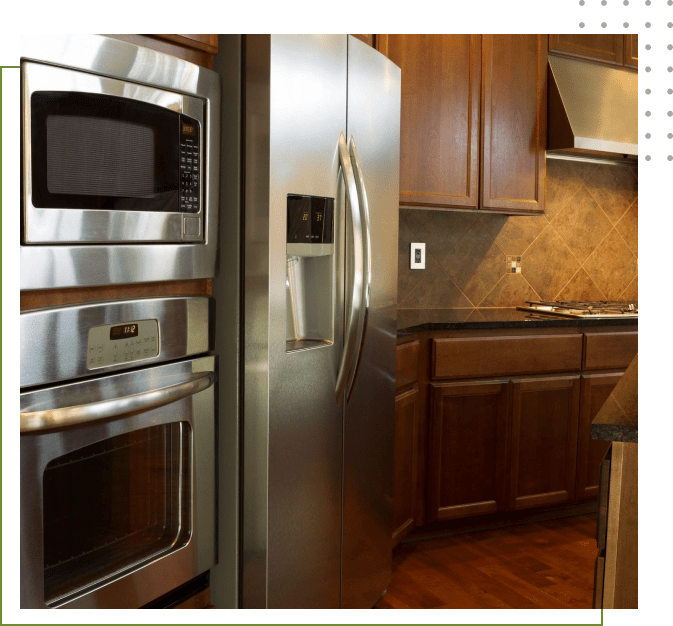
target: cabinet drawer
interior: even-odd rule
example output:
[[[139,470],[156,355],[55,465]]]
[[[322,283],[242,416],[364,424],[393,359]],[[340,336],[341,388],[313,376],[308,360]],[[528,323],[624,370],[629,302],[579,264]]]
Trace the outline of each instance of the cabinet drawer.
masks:
[[[582,353],[582,334],[568,334],[556,336],[545,335],[438,339],[433,340],[433,362],[432,375],[434,379],[487,377],[569,371],[575,371],[580,369]]]
[[[401,388],[418,380],[418,365],[420,345],[419,341],[413,341],[397,346],[396,354],[396,388]]]
[[[638,352],[638,332],[612,332],[610,333],[585,333],[584,338],[584,369],[600,369],[627,368]]]

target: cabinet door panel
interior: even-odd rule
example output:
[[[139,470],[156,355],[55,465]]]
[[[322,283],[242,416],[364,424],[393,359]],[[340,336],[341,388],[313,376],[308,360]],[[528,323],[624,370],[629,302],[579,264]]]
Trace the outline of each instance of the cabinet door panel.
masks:
[[[604,34],[555,34],[549,36],[549,51],[588,60],[599,61],[607,64],[620,66],[624,65],[624,35]]]
[[[414,514],[416,502],[417,469],[418,423],[420,405],[419,398],[419,390],[415,388],[397,396],[395,401],[393,500],[393,546],[397,545],[415,526]]]
[[[456,383],[432,384],[431,443],[429,466],[430,491],[429,498],[431,519],[442,520],[494,512],[505,509],[505,483],[507,408],[508,386],[504,381],[490,381],[479,383]]]
[[[378,35],[377,47],[402,69],[402,100],[400,150],[400,204],[410,206],[478,208],[479,130],[481,35]]]
[[[547,59],[547,35],[484,35],[482,61],[482,146],[481,207],[490,209],[519,212],[540,213],[544,211],[545,178]]]
[[[627,34],[624,39],[624,66],[638,69],[638,34]]]
[[[517,509],[567,502],[573,499],[574,493],[580,382],[578,376],[559,376],[513,381],[512,436],[510,475],[510,505]]]
[[[606,400],[620,379],[623,374],[594,374],[582,376],[578,435],[577,460],[576,497],[579,500],[591,499],[597,497],[598,491],[599,465],[610,445],[609,441],[591,440],[590,433],[591,423]]]

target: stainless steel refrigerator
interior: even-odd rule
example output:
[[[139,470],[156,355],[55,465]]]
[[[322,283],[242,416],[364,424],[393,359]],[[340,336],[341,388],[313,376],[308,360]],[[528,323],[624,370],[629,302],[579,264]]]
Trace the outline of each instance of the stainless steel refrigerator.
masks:
[[[386,589],[391,571],[392,447],[394,412],[399,165],[400,69],[375,50],[349,35],[249,35],[242,38],[241,211],[240,233],[221,231],[222,255],[229,254],[229,244],[240,251],[239,368],[228,388],[224,380],[220,394],[240,390],[238,452],[220,435],[220,460],[238,458],[239,504],[235,518],[225,497],[231,497],[231,488],[220,493],[220,513],[232,517],[229,526],[220,525],[220,542],[231,542],[231,526],[237,527],[237,544],[225,553],[238,559],[238,606],[244,608],[370,608]],[[218,310],[235,304],[231,281],[221,280],[213,285]],[[221,554],[213,579],[214,598],[226,567]],[[233,419],[220,411],[220,422]],[[232,481],[220,470],[220,481]]]

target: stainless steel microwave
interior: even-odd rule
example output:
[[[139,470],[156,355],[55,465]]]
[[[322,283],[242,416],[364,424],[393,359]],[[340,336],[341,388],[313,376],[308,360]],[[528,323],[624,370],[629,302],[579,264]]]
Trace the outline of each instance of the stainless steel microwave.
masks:
[[[215,72],[156,51],[106,37],[90,35],[33,37],[23,40],[21,60],[22,164],[21,289],[40,289],[214,277],[215,273],[219,195],[220,79]]]

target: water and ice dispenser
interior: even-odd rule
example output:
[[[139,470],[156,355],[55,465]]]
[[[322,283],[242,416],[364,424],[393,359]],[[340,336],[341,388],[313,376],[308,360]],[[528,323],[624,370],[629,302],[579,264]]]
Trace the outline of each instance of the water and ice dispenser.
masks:
[[[334,198],[291,194],[287,196],[286,281],[286,348],[288,352],[333,342],[334,252]]]

